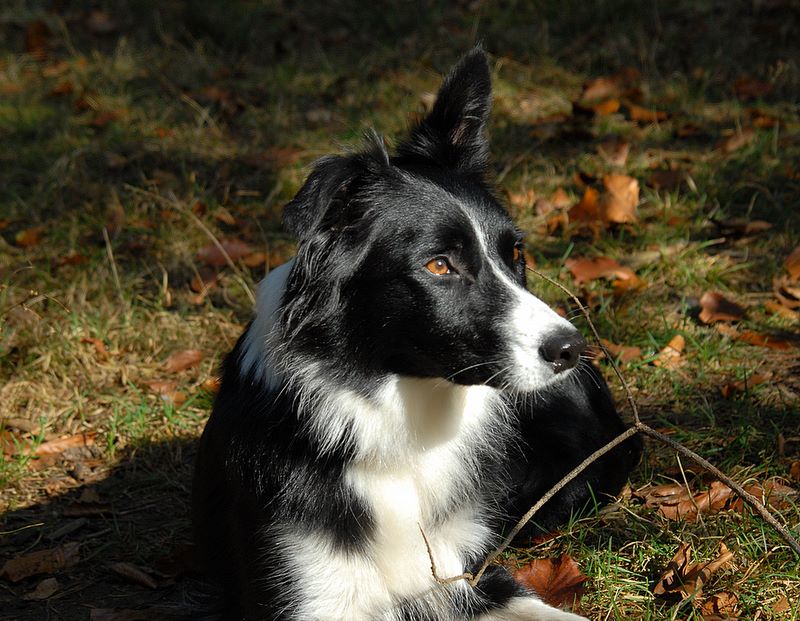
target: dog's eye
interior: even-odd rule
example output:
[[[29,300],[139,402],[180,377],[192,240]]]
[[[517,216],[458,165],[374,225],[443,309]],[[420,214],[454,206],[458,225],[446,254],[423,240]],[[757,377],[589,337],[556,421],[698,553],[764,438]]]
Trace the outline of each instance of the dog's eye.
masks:
[[[512,256],[512,262],[515,264],[519,262],[521,260],[522,256],[522,249],[518,246],[514,246]]]
[[[446,259],[442,257],[437,257],[426,264],[425,268],[434,275],[441,276],[449,274],[453,271],[450,265]]]

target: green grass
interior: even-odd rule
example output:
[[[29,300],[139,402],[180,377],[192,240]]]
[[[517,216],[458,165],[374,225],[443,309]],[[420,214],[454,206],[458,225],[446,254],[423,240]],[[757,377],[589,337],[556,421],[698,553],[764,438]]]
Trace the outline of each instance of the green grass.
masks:
[[[473,3],[422,3],[413,11],[340,0],[288,9],[272,2],[164,2],[108,3],[113,33],[93,33],[78,5],[52,11],[38,0],[17,0],[0,10],[0,389],[0,417],[35,422],[32,432],[7,427],[21,442],[95,431],[94,453],[41,469],[25,450],[0,462],[1,553],[60,543],[43,538],[65,523],[61,513],[85,486],[114,501],[114,516],[94,517],[73,538],[85,541],[85,561],[64,574],[66,593],[49,604],[67,619],[85,619],[83,604],[117,609],[179,599],[177,586],[146,594],[110,575],[105,564],[123,559],[149,566],[186,538],[192,451],[213,399],[203,386],[252,314],[248,293],[270,268],[291,255],[294,243],[280,228],[280,208],[294,195],[314,158],[357,143],[369,125],[396,141],[423,107],[423,94],[437,89],[440,74],[476,40],[482,40],[494,62],[493,167],[510,197],[532,189],[539,199],[562,187],[576,202],[583,193],[574,176],[624,172],[640,181],[639,223],[591,235],[572,228],[541,234],[541,219],[531,207],[512,207],[539,270],[571,287],[590,303],[596,328],[611,342],[642,347],[642,359],[622,365],[645,421],[711,460],[740,482],[788,476],[791,463],[800,459],[800,355],[740,343],[693,319],[703,291],[718,289],[749,308],[741,330],[800,332],[797,323],[765,312],[785,256],[800,243],[800,118],[796,97],[800,83],[796,49],[797,15],[784,3],[592,1]],[[512,552],[507,563],[569,552],[591,579],[581,609],[595,619],[699,619],[690,602],[680,606],[653,598],[651,587],[681,542],[693,542],[697,559],[711,559],[721,540],[735,553],[735,565],[714,575],[705,592],[732,591],[740,596],[740,618],[800,619],[800,562],[759,517],[727,511],[693,523],[667,521],[628,498],[606,512],[572,521],[555,540]],[[585,79],[637,68],[646,104],[671,116],[658,124],[634,124],[623,115],[540,125],[548,116],[569,113]],[[202,269],[195,252],[211,243],[197,219],[218,238],[240,237],[269,257],[265,265],[221,269],[216,287],[198,304],[189,285]],[[646,287],[617,296],[606,281],[575,287],[564,264],[568,257],[603,255],[633,266]],[[652,442],[631,486],[686,478],[697,486],[702,473]],[[750,126],[754,108],[779,121],[741,148],[726,155],[716,148],[727,132]],[[676,333],[686,337],[685,363],[677,369],[658,368],[649,363]],[[199,367],[171,376],[161,366],[171,352],[197,348],[206,354]],[[50,28],[45,61],[25,52],[25,28],[39,18]],[[768,220],[773,228],[747,237],[726,233],[717,223],[733,217]],[[599,154],[597,145],[615,136],[632,145],[626,165],[616,169]],[[673,165],[691,177],[677,189],[657,190],[648,183],[653,170]],[[773,86],[762,100],[739,101],[733,85],[743,73]],[[769,371],[771,380],[726,400],[718,389],[730,381]],[[177,407],[147,388],[150,380],[174,380],[189,399]],[[6,601],[0,601],[15,619],[42,619],[44,605]],[[532,276],[529,283],[543,298],[575,314],[561,292]],[[15,236],[33,227],[43,227],[40,243],[22,248]],[[799,536],[800,512],[797,506],[781,509],[780,518]],[[99,358],[89,338],[103,339],[109,359]],[[785,594],[793,608],[774,614],[772,607]],[[699,134],[681,139],[676,131],[691,122]],[[607,376],[623,410],[625,399],[606,365]],[[36,581],[9,587],[15,596],[31,591]],[[73,470],[81,459],[92,465],[83,479]]]

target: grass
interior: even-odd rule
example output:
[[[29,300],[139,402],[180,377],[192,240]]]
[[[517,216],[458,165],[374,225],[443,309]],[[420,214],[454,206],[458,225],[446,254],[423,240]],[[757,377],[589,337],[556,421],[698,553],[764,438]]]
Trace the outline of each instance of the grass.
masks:
[[[800,359],[797,348],[777,352],[734,340],[694,319],[702,292],[717,289],[749,307],[740,329],[798,334],[798,323],[765,312],[784,258],[800,241],[800,115],[797,107],[796,16],[785,3],[680,2],[676,3],[600,2],[472,3],[423,3],[415,13],[337,0],[287,10],[272,2],[180,2],[109,3],[101,14],[111,23],[107,34],[82,7],[17,0],[0,10],[0,350],[0,414],[11,440],[36,446],[54,437],[96,431],[96,446],[43,468],[30,451],[10,451],[0,464],[1,551],[7,557],[71,540],[83,541],[81,564],[58,575],[61,596],[46,603],[20,602],[37,581],[0,585],[1,619],[86,618],[86,607],[178,606],[188,581],[163,578],[156,592],[128,583],[108,571],[108,562],[131,561],[153,569],[176,557],[187,536],[192,451],[214,396],[204,387],[252,314],[247,289],[292,253],[293,242],[280,228],[280,212],[316,157],[356,143],[365,126],[397,138],[422,109],[422,95],[437,88],[440,73],[477,38],[493,54],[496,97],[491,129],[494,166],[538,268],[575,289],[564,263],[568,257],[606,255],[633,265],[646,287],[618,296],[608,282],[591,282],[580,291],[605,339],[642,348],[642,358],[623,366],[645,420],[713,461],[740,482],[788,476],[790,465],[800,459]],[[690,602],[679,605],[652,597],[651,587],[681,542],[692,542],[697,559],[712,559],[721,540],[735,553],[735,565],[714,575],[704,591],[738,593],[741,619],[800,619],[800,563],[758,517],[726,511],[693,523],[669,521],[628,498],[598,515],[577,519],[553,540],[513,552],[510,563],[568,552],[591,579],[580,609],[595,619],[699,619]],[[575,202],[582,194],[575,173],[599,177],[615,170],[638,178],[642,187],[638,224],[590,235],[573,228],[540,234],[541,219],[531,204],[516,204],[514,197],[532,189],[541,198],[562,187]],[[657,124],[633,123],[622,113],[587,121],[545,122],[551,115],[568,115],[585,79],[636,67],[647,104],[672,116]],[[243,238],[266,258],[256,266],[220,267],[216,287],[200,300],[190,283],[206,269],[195,254],[211,242],[198,220],[218,238]],[[702,475],[659,445],[650,445],[632,487],[684,478],[696,485]],[[113,513],[90,516],[73,535],[50,537],[69,521],[67,508],[89,487],[113,504]],[[728,134],[753,124],[754,110],[778,121],[772,128],[757,128],[752,142],[727,154],[716,147]],[[648,364],[676,333],[686,337],[684,364],[673,370]],[[189,347],[205,352],[201,365],[174,375],[163,370],[169,354]],[[736,99],[733,85],[742,74],[771,83],[772,91],[753,102]],[[628,140],[632,151],[622,168],[608,163],[597,147],[610,136]],[[718,389],[730,381],[769,370],[771,380],[726,400]],[[718,223],[735,217],[767,220],[773,228],[753,235],[732,234]],[[685,169],[690,180],[669,191],[649,185],[653,169]],[[147,387],[150,381],[172,381],[189,399],[178,407]],[[560,291],[531,280],[544,299],[567,308]],[[781,518],[799,535],[800,508],[782,508]],[[25,34],[38,19],[49,32],[42,47]],[[24,247],[19,234],[41,227],[41,240]],[[784,595],[792,605],[786,613],[771,609]],[[105,359],[87,339],[101,339],[109,353]],[[696,134],[681,139],[678,129],[696,125]]]

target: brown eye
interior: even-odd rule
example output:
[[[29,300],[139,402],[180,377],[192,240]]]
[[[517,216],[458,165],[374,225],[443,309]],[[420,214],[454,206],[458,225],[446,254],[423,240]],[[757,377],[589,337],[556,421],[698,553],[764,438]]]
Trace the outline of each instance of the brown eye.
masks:
[[[513,250],[512,259],[515,264],[519,262],[521,258],[521,250],[518,246],[514,246]]]
[[[425,267],[433,274],[439,276],[447,275],[451,273],[451,269],[449,264],[446,259],[440,257],[432,260],[427,263]]]

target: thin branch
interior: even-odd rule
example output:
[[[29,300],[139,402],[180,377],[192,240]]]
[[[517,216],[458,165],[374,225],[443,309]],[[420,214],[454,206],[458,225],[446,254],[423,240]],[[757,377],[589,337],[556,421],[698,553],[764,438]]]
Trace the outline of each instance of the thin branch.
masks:
[[[642,422],[631,390],[614,358],[603,344],[588,311],[573,292],[560,283],[532,268],[526,268],[559,288],[573,300],[585,317],[596,341],[611,365],[625,392],[633,415],[634,425],[591,454],[560,480],[538,500],[518,522],[506,537],[499,547],[489,554],[475,575],[467,573],[449,578],[440,578],[437,573],[430,545],[424,531],[420,528],[430,559],[433,576],[438,583],[445,584],[466,579],[472,587],[476,586],[489,565],[508,547],[519,532],[550,499],[584,471],[591,464],[626,440],[638,433],[648,436],[665,444],[681,455],[691,460],[734,491],[742,500],[756,511],[784,540],[795,553],[800,557],[800,544],[792,535],[756,497],[746,491],[736,482],[698,454]]]
[[[473,580],[473,574],[469,572],[466,572],[459,575],[446,578],[439,577],[432,551],[428,538],[420,523],[417,524],[425,544],[427,552],[431,565],[431,571],[436,582],[443,585],[453,583],[465,579],[471,581]]]

